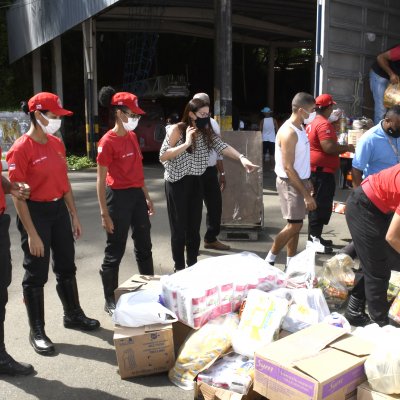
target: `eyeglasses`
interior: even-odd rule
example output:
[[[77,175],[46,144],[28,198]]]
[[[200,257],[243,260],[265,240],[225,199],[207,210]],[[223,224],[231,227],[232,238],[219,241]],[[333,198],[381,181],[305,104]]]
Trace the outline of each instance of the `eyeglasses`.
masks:
[[[128,116],[128,118],[133,118],[140,119],[141,117],[141,115],[133,113],[129,113],[124,111],[122,111],[124,114]]]
[[[199,113],[201,112],[196,112],[195,114],[196,116],[201,118],[205,118],[210,116],[210,113],[203,112]]]

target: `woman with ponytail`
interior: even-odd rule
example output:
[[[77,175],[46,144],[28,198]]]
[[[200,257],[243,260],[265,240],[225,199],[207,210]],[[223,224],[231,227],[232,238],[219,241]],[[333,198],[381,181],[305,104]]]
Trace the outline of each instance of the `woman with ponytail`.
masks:
[[[62,107],[59,97],[51,93],[43,92],[35,95],[26,103],[22,103],[22,109],[30,116],[31,124],[28,132],[16,140],[7,154],[7,160],[9,167],[9,177],[11,182],[26,182],[31,188],[29,200],[13,197],[14,204],[18,214],[17,225],[21,235],[21,244],[24,254],[23,266],[25,270],[23,281],[23,294],[30,325],[30,343],[36,352],[42,355],[52,355],[55,351],[54,345],[44,331],[44,286],[48,279],[48,274],[51,249],[52,257],[52,266],[57,282],[56,288],[64,309],[64,327],[87,331],[97,329],[100,325],[98,320],[87,318],[80,306],[76,277],[74,240],[80,237],[82,231],[75,204],[71,187],[67,173],[66,150],[61,140],[54,136],[61,126],[61,117],[73,114]]]
[[[101,139],[98,146],[97,192],[101,215],[102,225],[106,232],[107,236],[104,259],[100,272],[102,278],[105,300],[105,311],[112,315],[115,309],[114,291],[118,285],[119,266],[124,254],[129,231],[131,227],[135,256],[140,274],[154,275],[150,230],[151,226],[149,216],[155,213],[153,204],[144,181],[144,175],[140,147],[134,130],[144,112],[138,105],[138,99],[134,94],[126,92],[117,92],[110,86],[101,88],[99,95],[99,101],[102,106],[108,108],[114,125]]]

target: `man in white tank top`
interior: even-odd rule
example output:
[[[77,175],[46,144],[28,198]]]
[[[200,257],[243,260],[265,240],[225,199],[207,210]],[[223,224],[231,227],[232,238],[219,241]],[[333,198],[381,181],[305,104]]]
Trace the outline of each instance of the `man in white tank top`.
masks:
[[[310,145],[303,125],[311,122],[315,115],[315,101],[311,94],[300,92],[293,97],[292,104],[292,113],[290,117],[277,132],[275,151],[275,172],[277,176],[276,183],[281,205],[282,216],[287,222],[286,226],[278,233],[265,260],[273,265],[277,256],[282,249],[287,246],[287,266],[297,250],[299,235],[307,211],[316,210],[316,203],[311,194],[312,186],[310,180]]]

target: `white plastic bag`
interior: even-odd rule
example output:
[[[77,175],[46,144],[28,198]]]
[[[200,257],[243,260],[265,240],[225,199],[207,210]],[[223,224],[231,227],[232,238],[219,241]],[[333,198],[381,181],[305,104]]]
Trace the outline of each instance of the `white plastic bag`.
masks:
[[[323,321],[325,317],[329,315],[330,312],[328,306],[321,290],[316,288],[314,289],[309,289],[302,288],[298,289],[278,289],[270,292],[271,294],[288,300],[290,304],[288,312],[284,318],[282,324],[282,329],[286,330],[290,332],[295,332],[303,329],[309,326]]]
[[[282,321],[288,310],[289,302],[285,299],[274,296],[270,293],[263,292],[257,289],[253,289],[249,291],[245,306],[241,316],[239,326],[232,336],[232,346],[235,352],[246,356],[250,358],[254,358],[254,353],[261,347],[272,342],[278,338],[279,331]]]
[[[137,327],[159,323],[164,324],[171,323],[177,321],[176,315],[171,311],[159,303],[160,294],[156,291],[148,290],[138,290],[140,291],[123,294],[119,299],[112,317],[113,322],[122,326],[131,327]]]
[[[307,248],[292,258],[290,261],[286,271],[287,281],[287,288],[311,288],[314,286],[315,272],[315,251],[311,248]]]
[[[365,363],[365,370],[369,383],[373,390],[388,394],[400,394],[400,335],[398,328],[396,333],[387,335],[384,341],[380,342],[375,348],[368,358]]]

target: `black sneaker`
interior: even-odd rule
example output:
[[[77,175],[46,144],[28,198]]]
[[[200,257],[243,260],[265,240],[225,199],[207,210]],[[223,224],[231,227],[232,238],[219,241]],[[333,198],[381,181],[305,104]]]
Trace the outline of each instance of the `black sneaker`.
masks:
[[[320,237],[319,240],[320,238],[320,242],[323,246],[327,247],[331,247],[333,245],[333,241],[331,240],[325,240],[324,238]]]

